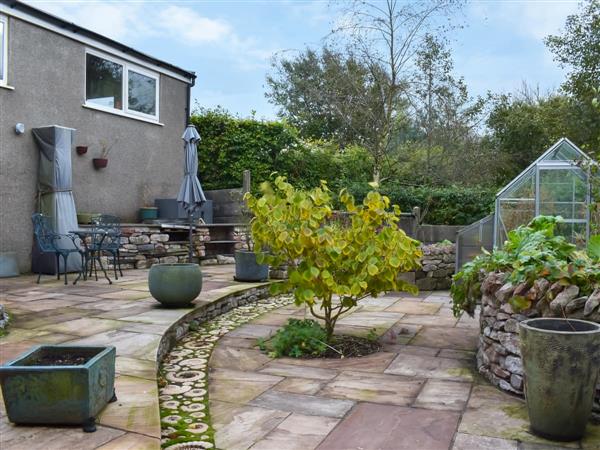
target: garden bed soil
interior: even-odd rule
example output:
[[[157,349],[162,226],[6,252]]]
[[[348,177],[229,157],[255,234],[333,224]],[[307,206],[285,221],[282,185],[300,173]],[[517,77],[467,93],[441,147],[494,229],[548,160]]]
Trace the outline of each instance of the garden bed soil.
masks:
[[[360,357],[369,355],[378,352],[381,348],[381,344],[376,341],[360,337],[344,335],[339,336],[335,336],[333,341],[324,353],[316,358],[329,358],[338,359],[352,357]]]

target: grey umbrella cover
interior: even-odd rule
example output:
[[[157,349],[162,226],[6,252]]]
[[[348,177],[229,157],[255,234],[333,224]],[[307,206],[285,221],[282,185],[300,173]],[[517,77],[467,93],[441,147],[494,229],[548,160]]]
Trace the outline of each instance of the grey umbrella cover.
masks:
[[[195,127],[191,124],[187,126],[182,138],[185,142],[184,147],[185,151],[184,170],[184,177],[176,200],[180,202],[189,215],[193,214],[196,209],[206,202],[206,198],[203,191],[199,180],[197,176],[198,165],[197,148],[197,144],[201,139]]]

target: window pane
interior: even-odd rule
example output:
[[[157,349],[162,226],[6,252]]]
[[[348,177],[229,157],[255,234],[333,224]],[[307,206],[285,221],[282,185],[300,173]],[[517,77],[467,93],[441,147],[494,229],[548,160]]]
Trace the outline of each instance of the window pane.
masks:
[[[150,115],[156,115],[156,79],[133,71],[128,71],[128,107],[130,110]]]
[[[0,20],[0,78],[2,81],[5,77],[4,72],[4,60],[5,30],[4,22]]]
[[[122,91],[123,69],[122,65],[107,60],[91,54],[86,54],[86,101],[96,105],[118,109],[122,109]]]

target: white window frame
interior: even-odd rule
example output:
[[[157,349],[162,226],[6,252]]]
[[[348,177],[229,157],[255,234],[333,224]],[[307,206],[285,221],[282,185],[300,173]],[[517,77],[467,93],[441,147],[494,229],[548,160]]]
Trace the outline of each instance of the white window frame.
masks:
[[[3,59],[3,63],[2,70],[0,73],[0,86],[8,86],[8,31],[8,17],[0,14],[0,22],[2,22],[4,29],[2,42],[0,42],[0,52],[2,52]]]
[[[155,123],[159,123],[160,107],[159,101],[160,97],[160,74],[153,72],[109,54],[86,48],[84,58],[84,83],[83,87],[84,95],[84,102],[83,106],[89,108],[123,116],[138,119]],[[89,54],[104,59],[123,67],[122,84],[122,109],[113,108],[100,105],[87,101],[87,55]],[[129,79],[129,71],[134,72],[152,78],[156,81],[156,90],[155,95],[156,115],[147,114],[129,109],[128,89]]]

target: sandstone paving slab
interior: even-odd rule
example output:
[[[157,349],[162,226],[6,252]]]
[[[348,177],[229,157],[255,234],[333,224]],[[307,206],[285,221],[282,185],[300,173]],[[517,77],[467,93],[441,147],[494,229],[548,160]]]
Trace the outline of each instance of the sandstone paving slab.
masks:
[[[479,330],[480,325],[479,318],[480,313],[478,308],[474,313],[474,317],[470,317],[467,313],[463,313],[460,318],[455,327],[462,328],[471,328]]]
[[[403,313],[385,312],[365,312],[359,311],[350,314],[338,321],[339,325],[362,327],[377,328],[382,327],[389,328],[395,323],[403,317]]]
[[[413,337],[422,329],[423,325],[416,325],[400,323],[397,323],[380,336],[379,341],[382,344],[389,344],[393,345],[398,344],[405,344],[411,342]]]
[[[318,393],[326,383],[326,381],[314,379],[287,377],[272,388],[276,390],[293,393],[311,395]]]
[[[273,336],[279,328],[278,326],[263,325],[255,324],[246,324],[241,326],[227,334],[228,337],[232,337],[251,338],[257,339],[262,338],[267,339]]]
[[[120,357],[116,358],[116,373],[129,376],[143,378],[150,380],[155,380],[157,371],[156,362],[150,360],[146,360],[126,357],[121,355]]]
[[[5,420],[0,421],[0,448],[8,450],[64,450],[68,449],[87,450],[92,450],[124,434],[123,430],[119,430],[108,427],[98,426],[96,432],[92,433],[85,433],[80,426],[55,426],[51,427],[39,426],[17,426]]]
[[[459,418],[459,413],[451,411],[435,411],[391,405],[382,405],[371,403],[360,403],[352,411],[327,437],[317,449],[322,450],[414,450],[418,449],[429,450],[447,450],[451,443]]]
[[[212,369],[209,373],[209,396],[211,399],[240,404],[246,403],[253,399],[284,379],[282,377],[252,372],[248,372],[226,369]]]
[[[160,439],[146,436],[134,433],[127,433],[99,447],[98,450],[159,450],[161,446]]]
[[[27,315],[15,315],[15,310],[12,308],[8,308],[13,316],[12,324],[19,328],[31,329],[40,328],[47,325],[58,324],[77,319],[95,312],[87,309],[82,309],[75,307],[65,307],[39,312],[30,312],[29,310]]]
[[[544,444],[529,442],[519,442],[518,446],[518,450],[568,450],[574,447],[566,447],[560,443],[554,442],[551,444]],[[597,450],[600,446],[596,443],[593,447],[587,447],[582,443],[581,448],[586,449],[593,449]]]
[[[157,302],[155,307],[144,312],[130,316],[121,317],[120,320],[123,321],[137,322],[153,324],[169,325],[181,318],[194,308],[160,308]]]
[[[49,334],[45,334],[37,336],[32,338],[31,341],[35,342],[38,344],[42,344],[53,345],[62,344],[77,338],[77,336],[58,333],[51,333]]]
[[[476,351],[470,351],[451,349],[441,349],[438,355],[440,357],[455,359],[460,359],[470,361],[474,361],[476,356]]]
[[[455,440],[451,450],[518,450],[518,442],[513,440],[509,440],[483,436],[471,435],[463,433],[456,433]]]
[[[323,368],[342,371],[347,370],[382,373],[396,356],[396,353],[381,351],[373,354],[361,357],[337,359],[323,358],[304,359],[296,358],[280,358],[276,360],[282,363]]]
[[[110,292],[96,295],[99,297],[107,299],[130,300],[137,300],[149,297],[148,292],[135,290],[124,289],[113,292]]]
[[[243,408],[241,405],[234,403],[220,401],[213,398],[209,398],[209,408],[212,426],[215,430],[219,430],[231,422],[235,413]]]
[[[410,344],[412,339],[412,336],[407,339],[397,339],[395,343],[390,343],[382,342],[382,350],[386,352],[397,353],[411,354],[418,355],[424,355],[435,356],[439,353],[439,349],[435,348],[427,347],[415,346]]]
[[[472,371],[475,369],[466,361],[443,358],[421,355],[403,354],[399,354],[385,371],[384,373],[407,376],[414,376],[424,378],[431,378],[444,379],[454,381],[473,381]]]
[[[274,375],[286,377],[292,377],[312,379],[323,380],[330,380],[337,376],[338,372],[335,370],[309,366],[289,364],[282,363],[276,360],[265,365],[259,372]]]
[[[143,434],[155,438],[160,438],[160,428],[159,407],[157,399],[158,395],[158,388],[155,380],[146,380],[141,378],[122,375],[115,378],[115,390],[118,400],[108,404],[98,417],[98,423],[122,430]]]
[[[254,406],[298,413],[300,414],[342,418],[354,405],[353,401],[328,398],[283,392],[274,390],[270,390],[265,392],[250,402],[249,404]]]
[[[420,301],[410,301],[405,299],[397,300],[385,310],[388,312],[396,312],[408,314],[413,314],[422,315],[420,314],[431,315],[437,313],[441,307],[441,305],[436,303],[427,303]]]
[[[390,328],[387,325],[383,326],[373,327],[351,326],[344,324],[337,324],[335,328],[334,335],[347,335],[365,338],[368,338],[372,335],[381,336]],[[407,341],[411,339],[408,337]]]
[[[69,334],[79,336],[88,336],[106,331],[118,329],[124,326],[123,322],[114,320],[95,318],[83,317],[78,319],[42,326],[39,329],[57,333]]]
[[[50,332],[41,330],[34,329],[34,330],[23,329],[15,327],[10,327],[7,334],[0,337],[0,345],[17,342],[25,340],[31,340],[37,337],[50,334]]]
[[[260,368],[265,364],[272,360],[260,351],[256,349],[240,348],[219,344],[213,351],[210,360],[210,366],[214,368],[223,368],[244,371],[252,371]]]
[[[285,419],[290,413],[285,411],[247,406],[235,410],[230,421],[223,427],[216,429],[215,434],[215,443],[217,448],[231,450],[245,450],[251,447],[255,442],[259,441]]]
[[[38,311],[51,310],[57,308],[66,307],[74,305],[74,303],[70,301],[66,300],[61,300],[60,294],[55,294],[55,297],[51,298],[44,298],[39,300],[25,301],[19,304],[19,308],[37,312]]]
[[[340,419],[328,417],[310,416],[294,413],[292,413],[276,427],[263,439],[257,442],[252,446],[252,450],[314,450],[319,444],[336,425]]]
[[[451,316],[446,316],[438,314],[434,315],[416,314],[407,314],[399,321],[402,323],[420,325],[426,325],[444,327],[453,327],[457,323],[458,319]]]
[[[98,310],[90,313],[91,317],[96,317],[110,319],[119,319],[124,317],[133,316],[147,311],[151,309],[148,305],[137,302],[128,302],[127,306],[122,308],[114,308],[106,310]]]
[[[253,348],[257,348],[257,338],[243,338],[231,337],[227,335],[223,337],[218,340],[218,346],[234,347],[241,348],[246,348],[250,349]]]
[[[120,321],[121,325],[120,330],[124,331],[142,333],[159,335],[162,336],[169,329],[171,325],[167,324],[156,324],[136,322],[124,321]]]
[[[161,337],[153,334],[135,333],[118,330],[112,330],[83,338],[70,341],[67,344],[80,345],[111,345],[116,347],[117,356],[127,356],[135,358],[156,361],[156,353]]]
[[[81,303],[77,305],[78,308],[94,310],[112,311],[116,309],[125,309],[136,306],[140,306],[142,304],[140,300],[130,301],[126,301],[111,299],[103,299],[105,300],[92,301],[94,302]]]
[[[467,383],[443,380],[429,379],[414,402],[413,406],[430,409],[462,411],[465,407],[468,400],[471,388],[471,384]]]
[[[458,431],[467,434],[491,437],[550,445],[557,444],[534,435],[529,430],[529,423],[526,405],[524,401],[518,398],[508,395],[489,385],[474,385],[470,398],[460,424]],[[560,444],[566,447],[579,448],[578,442]]]
[[[411,341],[411,344],[427,347],[445,348],[476,351],[479,338],[478,330],[459,328],[452,328],[436,326],[424,326]]]
[[[449,292],[437,291],[435,291],[435,292],[425,296],[423,301],[429,303],[435,303],[444,304],[448,305],[451,304],[451,298]]]
[[[0,364],[3,364],[11,360],[16,359],[20,355],[24,353],[33,347],[33,346],[40,345],[38,342],[27,340],[20,341],[8,343],[2,343],[2,338],[0,338]]]
[[[381,296],[376,298],[372,297],[369,297],[358,302],[358,306],[357,310],[364,312],[381,312],[386,310],[390,306],[395,303],[398,299],[394,297]]]
[[[366,401],[375,403],[400,405],[405,406],[410,405],[414,401],[426,380],[408,377],[361,372],[344,371],[336,379],[328,383],[319,393],[320,396],[360,401]]]
[[[267,313],[258,318],[251,321],[251,324],[269,325],[276,326],[281,326],[285,325],[292,316],[288,316],[284,314],[271,313]]]

